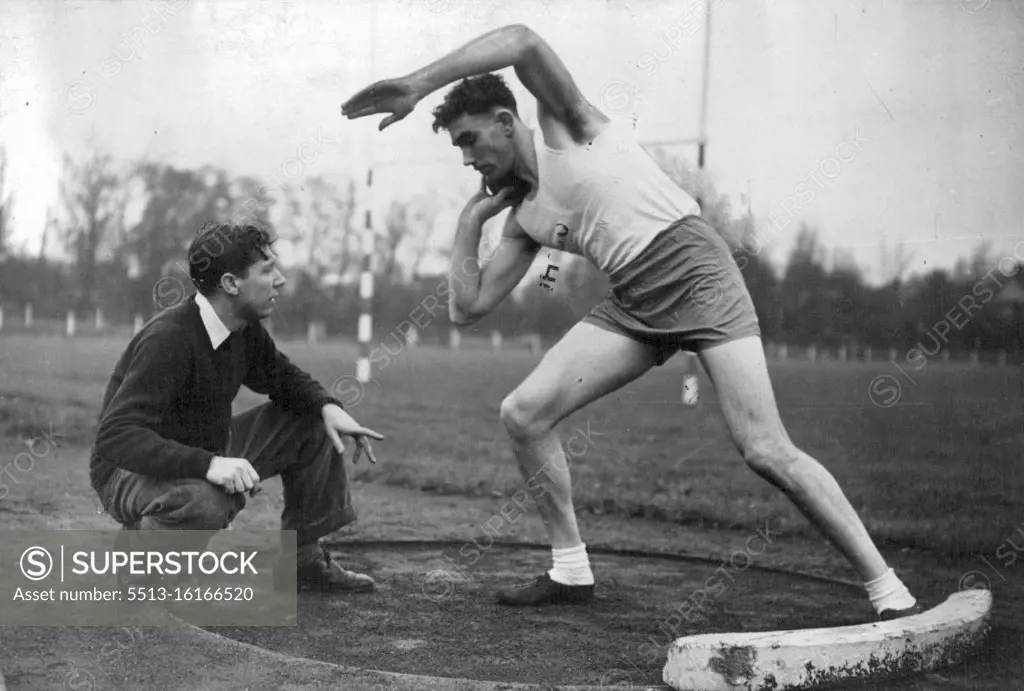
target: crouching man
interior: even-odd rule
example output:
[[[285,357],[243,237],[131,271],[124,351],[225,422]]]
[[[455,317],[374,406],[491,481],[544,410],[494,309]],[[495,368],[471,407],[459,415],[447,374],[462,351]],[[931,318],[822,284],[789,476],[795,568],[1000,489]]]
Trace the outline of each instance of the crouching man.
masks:
[[[372,577],[343,569],[318,542],[320,538],[355,521],[344,460],[342,436],[354,439],[354,463],[365,452],[370,462],[376,462],[369,440],[384,437],[356,422],[320,384],[281,353],[260,321],[270,316],[284,279],[275,262],[271,238],[265,230],[251,225],[209,224],[201,228],[189,250],[189,272],[199,292],[156,316],[133,338],[118,361],[103,400],[97,436],[90,462],[90,480],[107,513],[128,530],[218,530],[226,528],[266,478],[281,475],[284,495],[281,529],[297,531],[299,587],[333,591],[370,591],[375,586]],[[270,401],[233,417],[232,403],[242,384]]]

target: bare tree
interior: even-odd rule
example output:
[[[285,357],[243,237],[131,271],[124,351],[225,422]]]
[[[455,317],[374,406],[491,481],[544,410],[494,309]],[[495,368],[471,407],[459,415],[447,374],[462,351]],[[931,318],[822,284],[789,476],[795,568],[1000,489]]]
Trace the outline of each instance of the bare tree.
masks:
[[[203,224],[212,221],[234,219],[238,222],[264,218],[263,197],[248,189],[243,200],[232,198],[232,182],[223,171],[210,167],[205,167],[197,170],[176,168],[159,162],[144,161],[135,165],[130,184],[125,187],[131,189],[141,210],[139,217],[126,231],[124,248],[136,267],[133,301],[133,310],[143,313],[154,308],[153,287],[165,276],[173,276],[185,286],[189,286],[187,248]],[[160,309],[167,305],[155,305]]]
[[[306,272],[319,283],[328,274],[337,273],[343,275],[351,269],[354,259],[354,246],[357,238],[353,228],[353,216],[355,187],[351,180],[343,192],[334,184],[320,177],[314,177],[304,181],[300,187],[292,186],[283,190],[282,220],[279,238],[291,245],[298,260],[302,262]]]
[[[976,246],[972,251],[969,259],[970,271],[970,280],[977,280],[984,276],[993,266],[995,262],[993,259],[993,242],[990,240],[985,240]]]
[[[96,281],[96,271],[101,249],[116,239],[116,228],[122,223],[126,201],[122,176],[115,171],[111,158],[106,154],[95,154],[82,163],[77,163],[67,154],[64,158],[64,173],[60,186],[63,208],[67,215],[61,231],[61,240],[72,256],[78,273],[78,289],[77,308],[86,309],[94,304]]]
[[[879,247],[880,257],[881,277],[884,284],[901,283],[914,260],[913,252],[909,250],[906,243],[898,242],[891,248],[884,238]]]
[[[9,224],[10,215],[13,207],[13,199],[10,192],[6,189],[6,179],[7,165],[6,152],[0,147],[0,264],[6,259],[7,247],[9,240],[10,229]]]
[[[378,251],[381,269],[381,276],[386,280],[401,279],[396,273],[398,266],[397,248],[409,234],[409,227],[408,218],[410,209],[409,204],[401,202],[392,202],[385,219],[382,245]]]

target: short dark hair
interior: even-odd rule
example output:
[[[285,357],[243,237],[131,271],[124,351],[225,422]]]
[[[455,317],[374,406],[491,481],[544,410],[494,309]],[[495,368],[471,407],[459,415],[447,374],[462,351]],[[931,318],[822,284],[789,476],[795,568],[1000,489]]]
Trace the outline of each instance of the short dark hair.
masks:
[[[227,273],[244,276],[250,267],[262,259],[269,259],[268,251],[275,241],[268,230],[252,224],[217,223],[211,222],[203,225],[189,247],[188,256],[190,277],[199,292],[208,297],[214,293],[223,275]]]
[[[465,78],[447,93],[442,104],[431,111],[435,119],[432,126],[435,133],[443,129],[447,130],[453,122],[464,114],[475,115],[488,112],[495,107],[506,107],[518,116],[516,99],[503,78],[499,74],[488,73],[481,75]]]

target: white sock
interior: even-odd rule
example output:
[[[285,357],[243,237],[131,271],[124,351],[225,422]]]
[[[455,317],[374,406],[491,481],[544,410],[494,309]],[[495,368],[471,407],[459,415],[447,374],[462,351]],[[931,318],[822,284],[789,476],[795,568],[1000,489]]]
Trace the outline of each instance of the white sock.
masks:
[[[594,585],[594,578],[590,566],[585,544],[581,544],[575,547],[559,549],[552,548],[553,568],[547,573],[553,581],[566,585]]]
[[[864,583],[869,598],[877,613],[887,609],[892,610],[903,610],[912,607],[916,604],[916,600],[903,583],[895,574],[893,569],[889,568],[884,574],[875,579]]]

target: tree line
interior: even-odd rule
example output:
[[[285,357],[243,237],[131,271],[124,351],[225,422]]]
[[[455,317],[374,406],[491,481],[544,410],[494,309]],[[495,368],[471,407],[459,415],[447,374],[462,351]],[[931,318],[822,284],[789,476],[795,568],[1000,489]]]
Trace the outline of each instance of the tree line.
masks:
[[[191,170],[149,160],[123,166],[99,151],[81,162],[65,155],[58,206],[50,210],[37,251],[12,251],[7,238],[10,215],[18,200],[4,192],[4,158],[0,152],[0,303],[13,323],[24,305],[31,304],[37,319],[62,318],[69,310],[86,320],[100,306],[108,323],[131,324],[136,314],[147,318],[189,292],[186,250],[198,227],[210,220],[260,223],[272,230],[286,250],[288,284],[272,323],[276,333],[304,335],[310,321],[322,322],[327,335],[355,338],[360,308],[358,278],[363,256],[360,192],[355,181],[313,177],[271,190],[257,177],[233,177],[212,165]],[[817,345],[824,348],[928,348],[1021,352],[1024,344],[1020,305],[998,299],[1010,284],[1022,285],[1018,258],[997,258],[984,243],[948,271],[937,269],[923,275],[907,276],[912,257],[900,246],[879,249],[886,278],[881,286],[869,285],[849,255],[823,247],[814,228],[803,225],[783,266],[774,266],[760,250],[767,240],[756,235],[757,222],[749,208],[735,210],[729,197],[717,193],[704,174],[668,152],[653,150],[654,159],[682,187],[701,200],[702,214],[728,241],[754,301],[765,340],[797,346]],[[431,239],[432,223],[439,213],[457,211],[465,200],[443,197],[425,183],[424,190],[392,202],[377,223],[374,251],[374,333],[383,338],[403,324],[415,323],[424,342],[446,342],[448,329],[445,274],[420,270],[427,254],[448,254]],[[500,331],[507,337],[539,332],[547,340],[557,338],[609,292],[607,280],[585,262],[553,253],[558,275],[554,290],[541,289],[532,269],[513,297],[468,331]]]

